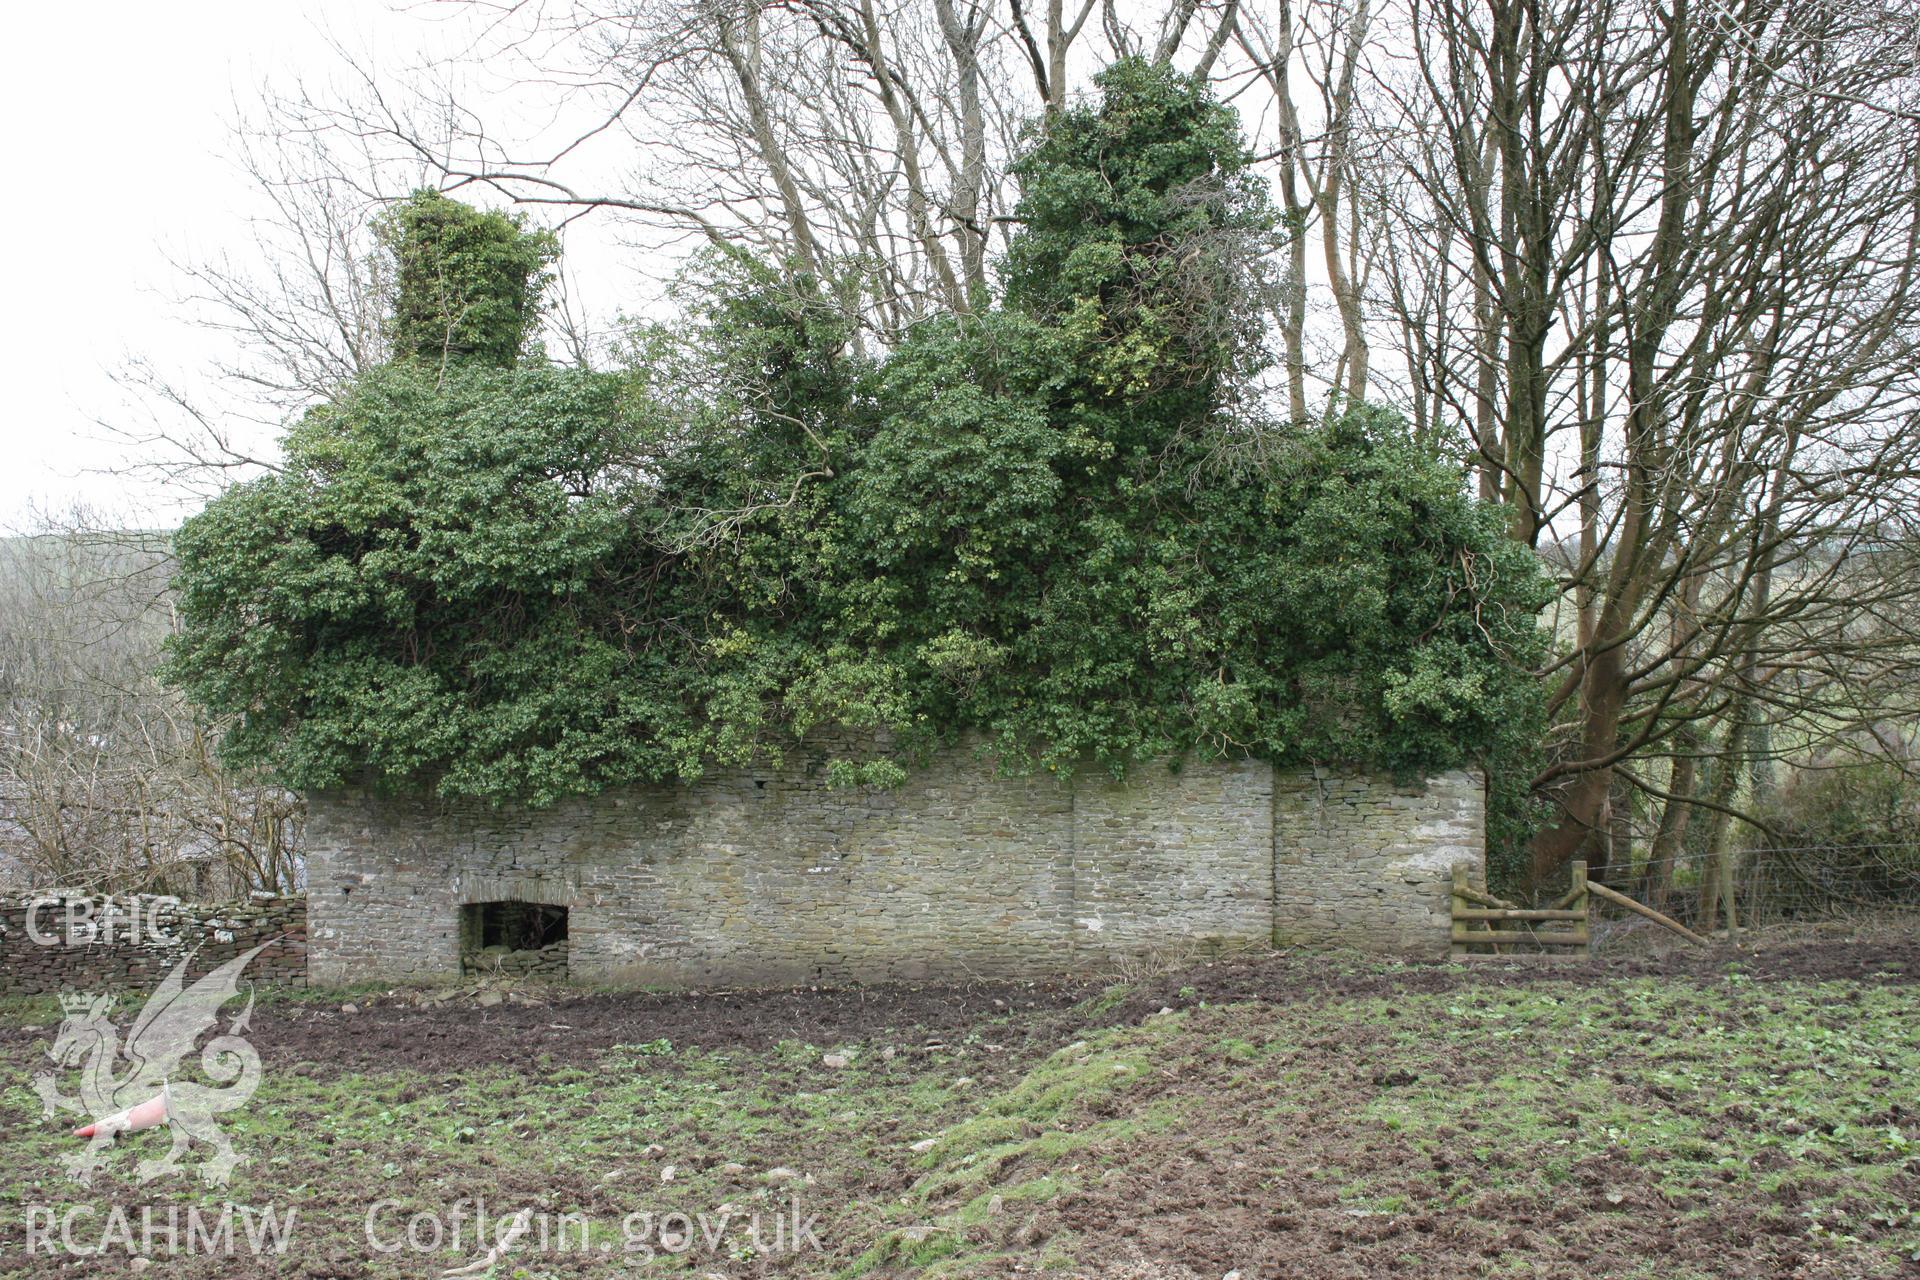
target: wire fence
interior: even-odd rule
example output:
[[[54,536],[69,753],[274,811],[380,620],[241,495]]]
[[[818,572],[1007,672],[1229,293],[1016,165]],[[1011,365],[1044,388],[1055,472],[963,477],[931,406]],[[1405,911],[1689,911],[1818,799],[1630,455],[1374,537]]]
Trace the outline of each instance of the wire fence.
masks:
[[[1875,909],[1920,907],[1920,846],[1907,844],[1766,846],[1729,851],[1725,868],[1717,867],[1703,853],[1685,853],[1662,860],[1638,859],[1627,865],[1612,864],[1595,879],[1685,923],[1716,929],[1725,922],[1728,895],[1740,926],[1852,916]],[[1703,918],[1713,902],[1713,921]]]

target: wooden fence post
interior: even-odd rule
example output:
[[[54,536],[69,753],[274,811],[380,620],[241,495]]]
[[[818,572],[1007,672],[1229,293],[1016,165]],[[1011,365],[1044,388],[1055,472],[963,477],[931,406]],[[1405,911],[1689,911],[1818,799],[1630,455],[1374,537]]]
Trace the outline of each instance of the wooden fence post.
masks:
[[[1468,869],[1465,863],[1455,863],[1452,869],[1450,935],[1453,940],[1450,947],[1450,957],[1456,959],[1468,956],[1468,947],[1459,939],[1465,924],[1462,913],[1469,905],[1465,892],[1468,885]]]
[[[1591,954],[1591,927],[1590,896],[1587,875],[1587,863],[1583,860],[1573,860],[1570,865],[1570,909],[1580,913],[1578,955],[1587,956]]]

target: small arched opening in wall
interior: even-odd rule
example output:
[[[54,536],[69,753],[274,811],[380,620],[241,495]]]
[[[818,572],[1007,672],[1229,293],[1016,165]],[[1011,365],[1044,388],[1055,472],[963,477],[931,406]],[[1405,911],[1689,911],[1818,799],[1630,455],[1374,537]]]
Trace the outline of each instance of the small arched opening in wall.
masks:
[[[460,949],[463,975],[533,977],[563,980],[568,976],[568,907],[561,905],[515,900],[473,902],[460,907]]]

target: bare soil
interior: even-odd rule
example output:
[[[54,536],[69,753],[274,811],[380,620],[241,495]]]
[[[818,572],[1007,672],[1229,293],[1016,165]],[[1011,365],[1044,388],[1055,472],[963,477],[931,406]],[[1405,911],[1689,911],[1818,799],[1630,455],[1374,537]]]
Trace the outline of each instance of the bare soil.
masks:
[[[824,1215],[824,1256],[662,1257],[647,1265],[562,1254],[496,1268],[494,1275],[1082,1275],[1116,1280],[1395,1276],[1682,1277],[1920,1276],[1920,1264],[1900,1252],[1920,1210],[1920,1083],[1911,1070],[1920,1029],[1876,1066],[1874,1044],[1837,1040],[1860,1074],[1831,1144],[1807,1148],[1797,1112],[1742,1102],[1751,1047],[1720,1044],[1720,1033],[1807,1022],[1845,1037],[1851,1001],[1920,1010],[1920,937],[1809,942],[1547,964],[1393,965],[1307,953],[1262,954],[1165,972],[1116,991],[1101,980],[588,996],[547,989],[489,1006],[401,991],[354,998],[354,1012],[310,998],[262,1004],[250,1030],[271,1079],[302,1082],[281,1105],[288,1128],[250,1135],[255,1160],[235,1200],[296,1194],[304,1221],[329,1224],[287,1257],[169,1258],[148,1274],[193,1277],[303,1276],[318,1280],[437,1274],[460,1258],[371,1257],[359,1239],[372,1175],[467,1188],[494,1203],[560,1206],[614,1219],[631,1209],[636,1182],[660,1183],[664,1160],[709,1203],[765,1196],[771,1169],[793,1168]],[[61,1188],[45,1157],[58,1146],[27,1089],[9,1087],[0,1123],[39,1136],[0,1176],[0,1276],[131,1274],[131,1258],[25,1257],[21,1214],[41,1200],[137,1210],[162,1198],[121,1169],[86,1193]],[[987,1101],[1088,1037],[1126,1040],[1157,1025],[1143,1078],[1039,1116]],[[1684,1175],[1640,1146],[1593,1143],[1595,1096],[1626,1117],[1676,1115]],[[975,1117],[985,1105],[1009,1124],[998,1145],[948,1160],[913,1151],[914,1141]],[[627,1086],[643,1073],[653,1097],[718,1095],[717,1109],[613,1116],[594,1080]],[[0,1062],[11,1086],[43,1068],[48,1028],[0,1027]],[[1564,1027],[1597,1029],[1565,1053],[1520,1021],[1544,1011]],[[407,1115],[503,1075],[523,1081],[429,1118]],[[358,1095],[383,1118],[344,1138],[329,1117]],[[817,1049],[849,1046],[858,1068],[823,1071]],[[1708,1011],[1721,1031],[1675,1026],[1675,1010]],[[1487,1017],[1485,1036],[1464,1036],[1448,1015]],[[1500,1116],[1517,1079],[1532,1082],[1515,1104],[1526,1124]],[[1887,1133],[1912,1135],[1912,1157],[1886,1154]],[[1826,1067],[1789,1049],[1779,1071]],[[945,1166],[964,1190],[927,1193]],[[1740,1152],[1743,1166],[1715,1173],[1716,1151]]]

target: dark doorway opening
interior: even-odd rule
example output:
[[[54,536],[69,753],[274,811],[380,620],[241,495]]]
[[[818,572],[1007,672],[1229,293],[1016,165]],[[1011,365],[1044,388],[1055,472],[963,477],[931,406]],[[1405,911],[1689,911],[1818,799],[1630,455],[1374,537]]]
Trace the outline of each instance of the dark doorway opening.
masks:
[[[567,964],[568,910],[565,906],[517,901],[496,901],[470,904],[461,908],[460,934],[463,971],[565,977]]]

